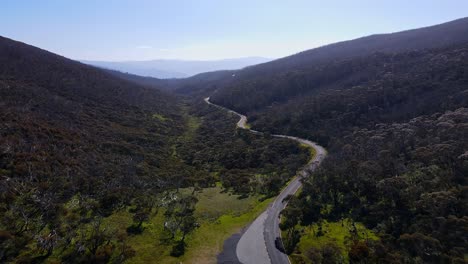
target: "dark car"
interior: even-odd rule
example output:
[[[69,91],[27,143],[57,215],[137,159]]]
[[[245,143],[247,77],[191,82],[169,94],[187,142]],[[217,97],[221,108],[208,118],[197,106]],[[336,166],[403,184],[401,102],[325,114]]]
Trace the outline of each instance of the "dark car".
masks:
[[[280,252],[285,253],[285,249],[283,245],[283,243],[280,237],[277,237],[275,240],[275,246]]]

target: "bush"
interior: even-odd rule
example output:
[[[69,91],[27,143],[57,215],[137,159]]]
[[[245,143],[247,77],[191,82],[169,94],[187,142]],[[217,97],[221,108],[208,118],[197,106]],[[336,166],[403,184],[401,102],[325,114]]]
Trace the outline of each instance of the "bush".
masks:
[[[171,251],[170,254],[170,255],[174,257],[178,257],[182,256],[185,252],[185,248],[186,244],[184,241],[179,241],[173,246]]]

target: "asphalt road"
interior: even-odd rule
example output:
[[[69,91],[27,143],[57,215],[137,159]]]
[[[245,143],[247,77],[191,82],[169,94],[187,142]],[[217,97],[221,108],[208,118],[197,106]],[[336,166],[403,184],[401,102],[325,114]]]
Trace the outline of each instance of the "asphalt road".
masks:
[[[326,155],[326,150],[317,144],[308,140],[290,136],[273,134],[272,137],[287,138],[309,146],[316,150],[316,155],[307,163],[281,192],[274,201],[247,229],[242,235],[236,247],[236,252],[238,260],[242,263],[247,264],[266,264],[270,263],[275,264],[285,264],[290,263],[288,256],[277,249],[275,245],[275,239],[280,236],[279,222],[280,220],[280,213],[285,207],[287,203],[282,201],[288,196],[295,194],[302,184],[301,179],[308,176],[314,170],[318,167]],[[247,117],[230,109],[211,103],[208,96],[204,102],[232,113],[238,115],[240,119],[237,124],[238,128],[246,129],[256,134],[262,134],[262,132],[252,130],[247,127]]]

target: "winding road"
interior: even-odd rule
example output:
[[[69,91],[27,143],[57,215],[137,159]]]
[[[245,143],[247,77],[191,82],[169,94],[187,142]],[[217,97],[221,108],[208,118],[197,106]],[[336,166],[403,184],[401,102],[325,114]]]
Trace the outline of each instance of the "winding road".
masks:
[[[244,264],[283,264],[290,263],[288,256],[277,249],[275,245],[275,239],[280,236],[279,222],[280,220],[280,213],[285,207],[287,203],[282,201],[288,196],[295,194],[302,184],[301,179],[308,176],[311,172],[317,168],[326,155],[326,150],[314,142],[296,137],[284,135],[274,134],[270,136],[281,138],[287,138],[309,146],[315,149],[316,154],[302,169],[298,174],[281,192],[274,201],[269,205],[268,209],[258,216],[242,235],[236,246],[236,254],[239,261]],[[204,99],[206,103],[222,109],[237,115],[240,117],[236,127],[248,130],[256,134],[262,134],[262,132],[249,129],[247,125],[247,117],[239,113],[216,104],[211,103],[209,97]]]

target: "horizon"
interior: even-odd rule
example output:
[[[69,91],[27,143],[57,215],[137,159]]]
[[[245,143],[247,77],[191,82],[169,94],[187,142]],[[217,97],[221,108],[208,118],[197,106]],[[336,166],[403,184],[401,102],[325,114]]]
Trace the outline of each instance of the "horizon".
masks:
[[[234,57],[230,58],[212,59],[205,59],[207,60],[199,59],[180,59],[176,58],[172,59],[171,58],[165,59],[161,59],[155,58],[157,59],[137,60],[132,60],[112,61],[107,61],[87,60],[78,60],[76,61],[87,62],[105,62],[114,63],[112,62],[119,63],[142,62],[161,61],[169,61],[178,62],[176,61],[185,62],[203,62],[224,61],[234,60],[249,59],[258,59],[275,60],[279,58],[264,57],[260,56],[246,56],[244,57]]]
[[[40,2],[30,1],[17,1],[3,4],[4,13],[0,18],[0,23],[10,27],[0,29],[0,34],[6,37],[33,45],[78,61],[102,61],[111,62],[165,60],[200,61],[224,60],[255,57],[277,59],[311,49],[338,42],[376,34],[392,33],[444,23],[466,17],[463,11],[468,9],[468,2],[454,0],[448,1],[436,1],[428,5],[426,1],[419,0],[408,3],[400,0],[389,3],[375,3],[369,0],[358,3],[342,3],[338,1],[326,2],[298,0],[293,5],[280,2],[263,0],[252,3],[245,1],[233,3],[221,3],[210,0],[194,2],[190,1],[156,2],[144,0],[136,1],[119,0],[110,5],[87,0],[78,2],[49,0]]]

